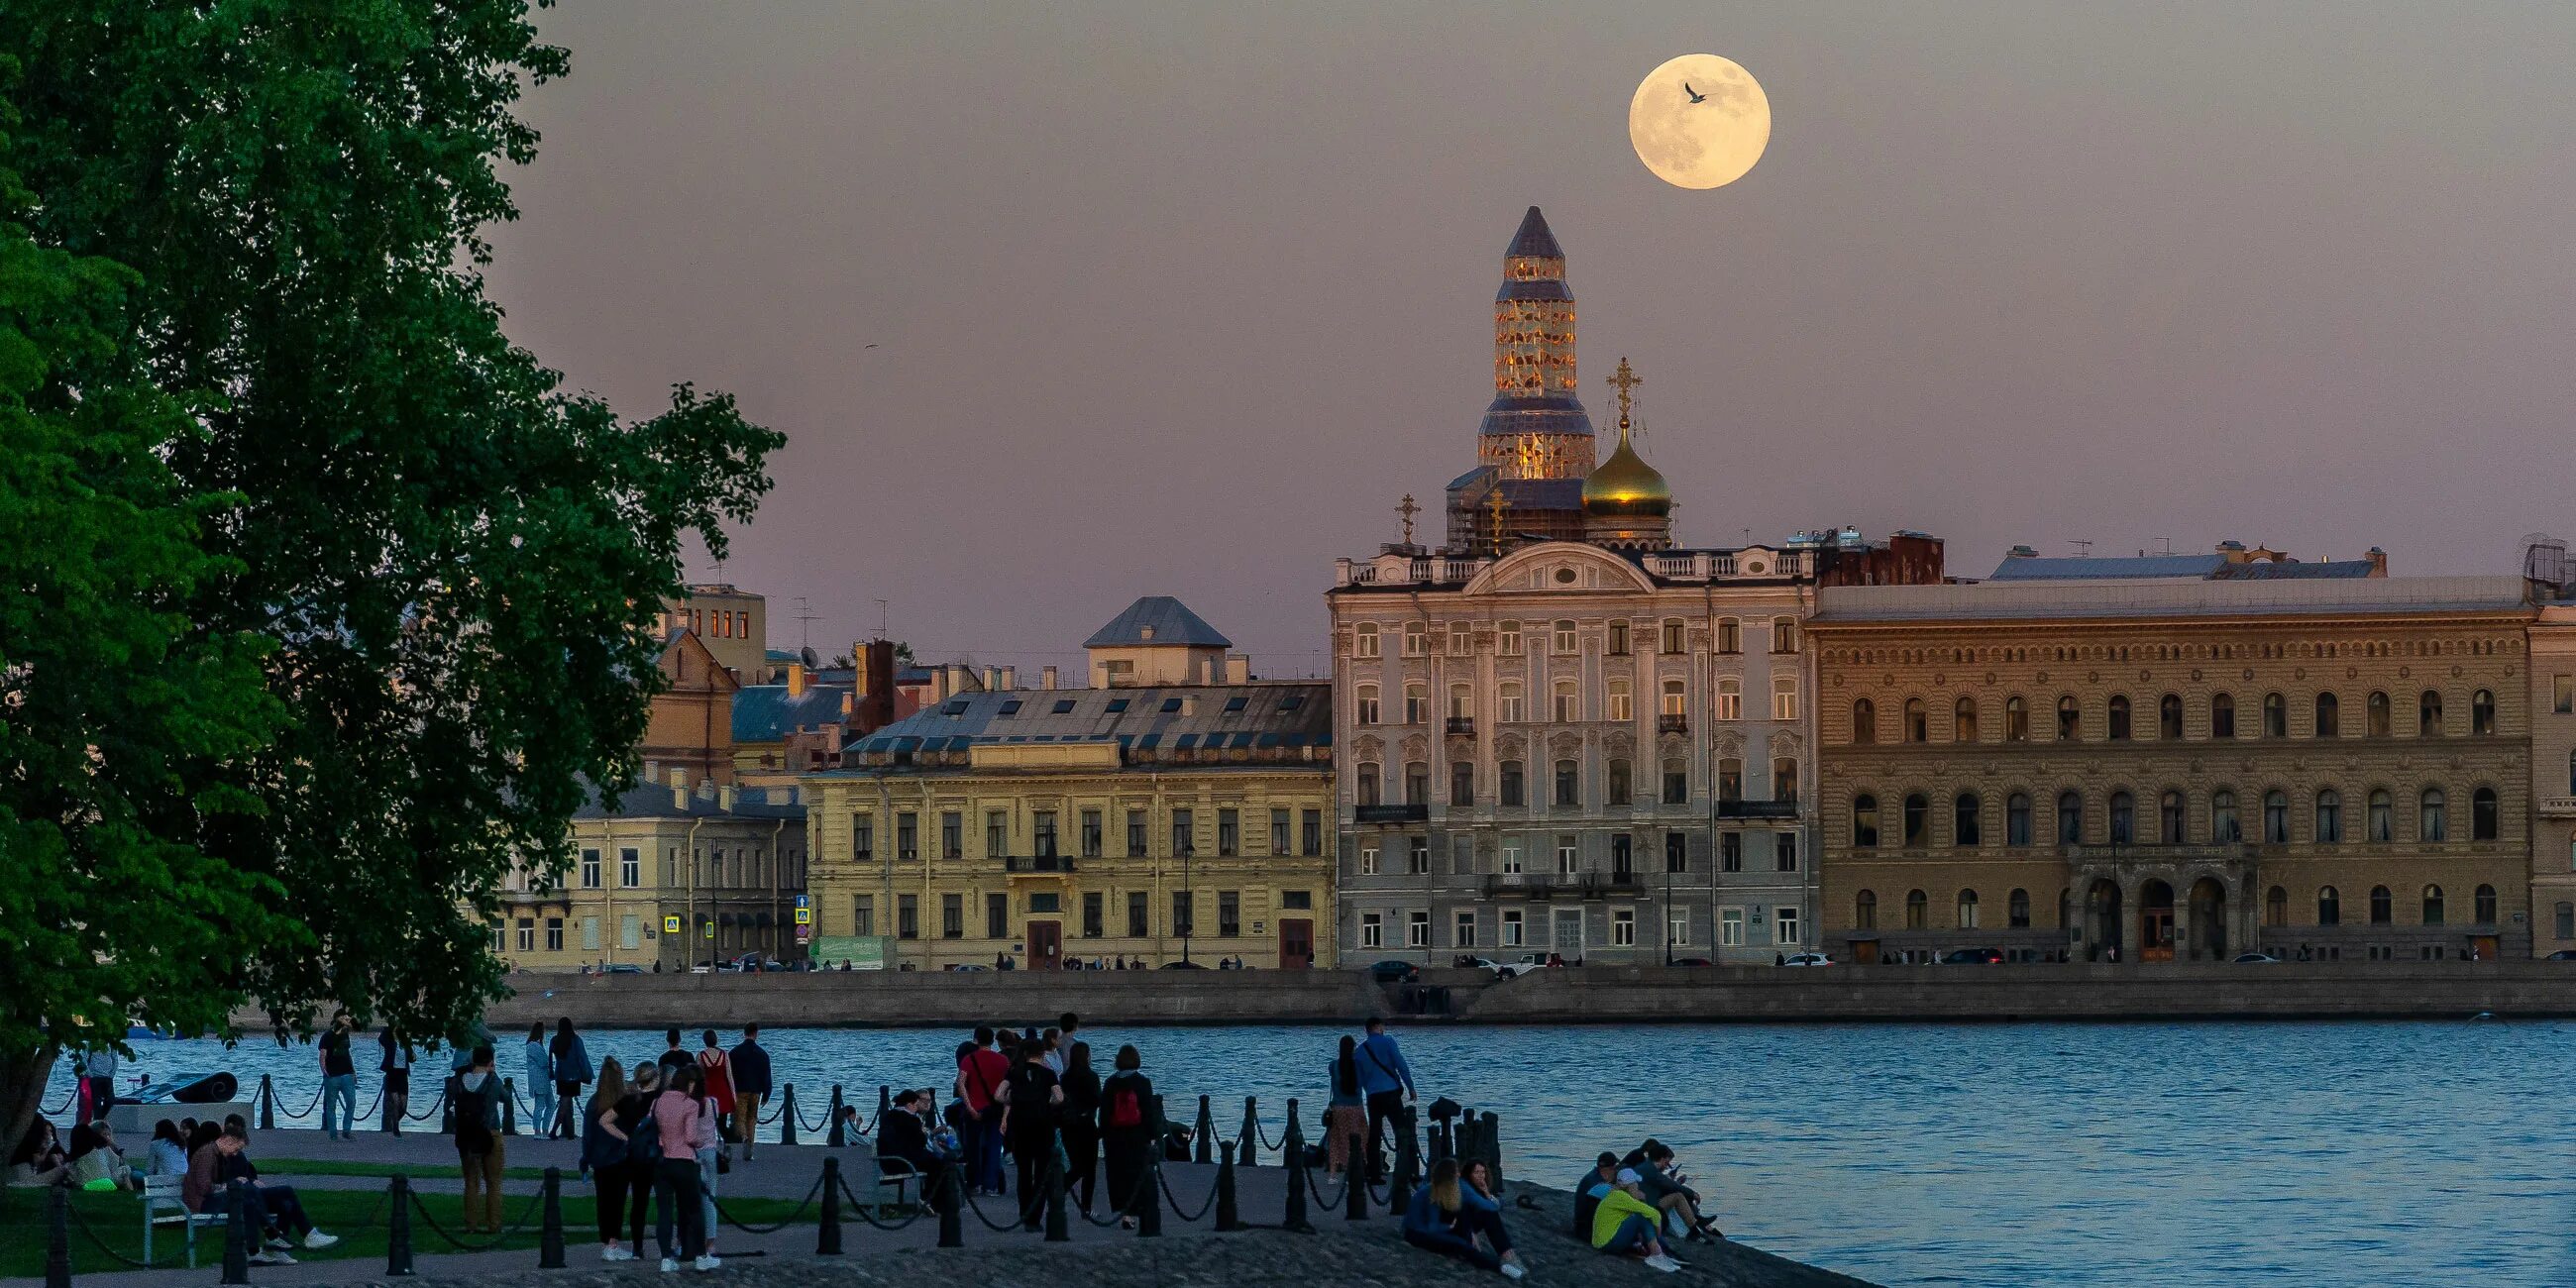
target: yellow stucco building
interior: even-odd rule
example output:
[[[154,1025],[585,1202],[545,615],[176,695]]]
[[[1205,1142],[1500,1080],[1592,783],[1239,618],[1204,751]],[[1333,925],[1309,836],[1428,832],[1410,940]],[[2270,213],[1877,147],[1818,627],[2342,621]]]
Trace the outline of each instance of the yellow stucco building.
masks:
[[[843,768],[803,780],[814,846],[810,875],[819,962],[931,970],[962,966],[1044,969],[1129,959],[1153,967],[1184,959],[1208,965],[1233,957],[1254,968],[1333,967],[1332,704],[1324,682],[1205,682],[1243,669],[1222,655],[1229,642],[1173,599],[1147,598],[1091,638],[1095,675],[1186,675],[1201,681],[961,692],[844,750]]]

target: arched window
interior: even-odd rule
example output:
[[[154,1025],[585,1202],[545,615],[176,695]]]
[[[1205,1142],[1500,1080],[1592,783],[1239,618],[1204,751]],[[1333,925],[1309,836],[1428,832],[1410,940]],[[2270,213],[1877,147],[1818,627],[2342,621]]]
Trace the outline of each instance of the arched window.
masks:
[[[1910,743],[1922,743],[1928,741],[1928,721],[1924,703],[1919,697],[1910,697],[1905,700],[1902,710],[1903,741]]]
[[[1361,622],[1355,628],[1355,640],[1354,655],[1359,658],[1374,659],[1381,656],[1380,626],[1372,622]]]
[[[1515,760],[1500,761],[1498,772],[1498,780],[1500,803],[1505,806],[1519,807],[1526,804],[1525,770],[1522,762]]]
[[[1606,683],[1607,719],[1614,723],[1626,723],[1634,720],[1633,698],[1630,680],[1623,678],[1613,678]]]
[[[1781,721],[1790,721],[1799,719],[1797,681],[1794,676],[1775,675],[1772,688],[1772,704],[1771,719]]]
[[[2231,695],[2223,692],[2213,696],[2211,703],[2211,737],[2215,739],[2232,739],[2236,737],[2235,716],[2235,705]]]
[[[2056,738],[2061,741],[2069,741],[2078,738],[2080,730],[2080,713],[2077,701],[2072,695],[2062,695],[2058,702],[2056,716]]]
[[[1570,678],[1554,681],[1552,688],[1552,719],[1560,723],[1572,723],[1580,718],[1576,682]]]
[[[1631,762],[1622,758],[1613,758],[1607,762],[1605,803],[1616,806],[1630,804],[1633,788],[1633,773]]]
[[[2266,792],[2263,801],[2263,841],[2268,844],[2286,844],[2289,839],[2289,825],[2288,798],[2282,790],[2274,789]]]
[[[2112,740],[2124,741],[2131,739],[2132,729],[2130,700],[2124,695],[2114,695],[2108,702],[2108,737]]]
[[[1377,762],[1363,762],[1357,763],[1354,783],[1356,804],[1363,806],[1373,806],[1382,803],[1382,765]]]
[[[1743,718],[1742,684],[1739,678],[1730,676],[1718,679],[1715,686],[1715,719],[1722,721],[1737,721]],[[1874,727],[1871,731],[1873,736],[1870,740],[1874,740]]]
[[[1662,681],[1660,715],[1679,717],[1687,714],[1686,682],[1679,677]]]
[[[2472,841],[2492,841],[2498,839],[2500,828],[2499,794],[2492,787],[2478,787],[2472,794]]]
[[[1424,724],[1428,718],[1428,694],[1427,683],[1411,682],[1404,685],[1404,723],[1411,725]]]
[[[2285,887],[2274,885],[2267,891],[2265,907],[2265,925],[2269,927],[2286,927],[2288,923],[2288,897]]]
[[[1577,762],[1572,759],[1558,759],[1554,765],[1554,776],[1553,805],[1562,808],[1579,807],[1579,772]]]
[[[1953,844],[1960,847],[1974,847],[1981,844],[1981,800],[1975,792],[1961,792],[1954,797],[1953,818]]]
[[[1429,801],[1429,767],[1426,761],[1409,761],[1404,764],[1403,803],[1409,805],[1427,805]]]
[[[1853,843],[1855,848],[1876,848],[1879,844],[1879,807],[1874,795],[1862,794],[1854,798],[1852,807]]]
[[[1855,894],[1854,911],[1854,927],[1860,930],[1876,930],[1877,899],[1873,891],[1863,888]]]
[[[1380,723],[1382,714],[1379,687],[1375,684],[1360,684],[1355,689],[1355,722],[1364,725]]]
[[[2368,697],[2366,705],[2367,736],[2378,738],[2388,737],[2391,733],[2391,706],[2388,694],[2383,691],[2373,691]]]
[[[1973,929],[1979,927],[1979,897],[1974,889],[1962,889],[1958,894],[1956,907],[1957,913],[1957,927],[1963,929]]]
[[[1782,803],[1793,803],[1797,801],[1799,780],[1798,761],[1794,756],[1786,757],[1775,757],[1772,762],[1772,801]]]
[[[2393,796],[2387,789],[2374,789],[2368,795],[2367,801],[2366,840],[2373,842],[2393,842]]]
[[[1928,844],[1928,802],[1925,796],[1919,793],[1910,793],[1903,799],[1902,807],[1903,845],[1908,848],[1919,848]]]
[[[2482,925],[2492,925],[2497,922],[2498,898],[2496,888],[2488,884],[2481,884],[2474,890],[2474,915],[2476,923]]]
[[[2184,706],[2182,698],[2178,694],[2167,693],[2159,700],[2159,738],[2169,740],[2178,740],[2184,737]]]
[[[1525,698],[1521,685],[1516,682],[1506,682],[1498,687],[1498,719],[1504,723],[1520,723],[1526,720]]]
[[[2495,731],[2495,699],[2491,690],[2479,689],[2473,693],[2471,710],[2472,720],[2471,734],[2476,735],[2492,735]]]
[[[2314,706],[2314,736],[2318,738],[2333,738],[2339,736],[2339,698],[2332,692],[2322,692],[2316,695]]]
[[[2162,794],[2159,804],[2159,841],[2165,844],[2180,844],[2186,841],[2187,810],[2185,798],[2181,791],[2169,789]]]
[[[2314,840],[2320,844],[2334,844],[2342,842],[2340,795],[2331,788],[2319,790],[2315,799],[2314,814]]]
[[[1978,717],[1976,703],[1972,697],[1962,695],[1954,701],[1952,741],[1966,743],[1976,742],[1978,735]]]
[[[2029,846],[2032,842],[2031,800],[2028,795],[2019,792],[2010,794],[2007,801],[2006,832],[2006,844],[2014,846]]]
[[[2030,897],[2026,889],[2014,888],[2008,896],[2008,922],[2010,928],[2019,929],[2029,928],[2031,921]]]
[[[2236,795],[2231,790],[2221,789],[2213,793],[2211,800],[2212,824],[2212,842],[2220,844],[2232,844],[2242,842]]]
[[[1571,620],[1560,620],[1554,622],[1552,628],[1552,652],[1559,655],[1571,655],[1577,651],[1576,623]]]
[[[1926,928],[1928,917],[1928,898],[1923,890],[1910,890],[1906,898],[1906,929],[1917,930]]]
[[[2445,924],[2445,901],[2443,889],[2438,884],[2427,884],[2422,891],[2422,924],[2429,926],[2439,926]]]
[[[2443,719],[2442,698],[2438,691],[2427,689],[2419,697],[2419,727],[2418,736],[2429,738],[2441,736]]]
[[[2029,727],[2027,706],[2022,696],[2014,695],[2006,700],[2004,711],[2004,740],[2010,742],[2023,742],[2029,739]]]
[[[2446,796],[2440,788],[2425,788],[2420,797],[2418,839],[2424,842],[2440,842],[2447,839]]]
[[[2262,704],[2262,736],[2266,738],[2287,738],[2286,699],[2280,693],[2271,693],[2264,696]]]
[[[2134,812],[2134,801],[2131,793],[2125,790],[2113,792],[2109,802],[2110,841],[2114,844],[2131,844],[2135,842]]]
[[[2334,885],[2320,887],[2317,897],[2317,918],[2319,926],[2333,926],[2340,924],[2340,912],[2339,893]]]
[[[1458,721],[1472,720],[1474,712],[1472,684],[1456,683],[1449,686],[1447,718]]]
[[[2057,802],[2057,835],[2059,843],[2068,845],[2082,843],[2082,799],[2079,793],[2070,790],[2060,793]]]
[[[1852,703],[1852,742],[1858,744],[1872,744],[1876,742],[1875,715],[1874,703],[1869,698],[1859,698]]]
[[[2393,901],[2391,891],[2384,885],[2372,887],[2369,897],[2369,911],[2370,925],[2388,925],[2393,923]]]

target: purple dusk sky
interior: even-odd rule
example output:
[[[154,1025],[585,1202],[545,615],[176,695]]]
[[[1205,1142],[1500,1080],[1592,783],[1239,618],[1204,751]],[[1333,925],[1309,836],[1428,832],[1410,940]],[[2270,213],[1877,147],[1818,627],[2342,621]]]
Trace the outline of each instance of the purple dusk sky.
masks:
[[[770,596],[772,644],[798,644],[797,596],[826,655],[875,625],[877,598],[921,656],[1034,666],[1079,659],[1079,640],[1140,593],[1177,594],[1278,676],[1320,671],[1329,563],[1395,537],[1394,505],[1468,469],[1490,382],[1490,299],[1522,209],[1540,204],[1566,248],[1580,309],[1583,397],[1606,428],[1604,377],[1623,353],[1639,367],[1644,453],[1675,485],[1684,542],[1731,545],[1831,523],[1943,535],[1954,574],[1983,575],[2012,543],[2110,553],[2242,539],[2316,559],[2386,546],[2396,573],[2510,572],[2521,533],[2576,530],[2567,494],[2576,375],[2576,5],[2307,4],[1574,5],[810,3],[619,0],[542,14],[575,70],[525,100],[545,148],[514,180],[524,218],[499,232],[492,283],[517,341],[622,409],[648,411],[674,379],[737,392],[748,414],[789,434],[775,490],[723,573]],[[1652,178],[1626,141],[1627,102],[1646,71],[1687,51],[1731,56],[1766,86],[1776,123],[1764,160],[1733,187],[1688,193]]]

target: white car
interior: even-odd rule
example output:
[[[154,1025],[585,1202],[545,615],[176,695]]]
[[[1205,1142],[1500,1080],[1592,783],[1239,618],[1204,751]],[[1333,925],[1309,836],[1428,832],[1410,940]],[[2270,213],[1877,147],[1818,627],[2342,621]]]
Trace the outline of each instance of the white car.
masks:
[[[1492,970],[1498,979],[1508,980],[1541,968],[1538,964],[1527,959],[1511,963],[1500,963],[1488,958],[1477,957],[1468,962],[1471,968]]]
[[[1803,952],[1798,954],[1789,955],[1782,964],[1787,967],[1823,967],[1835,965],[1828,955],[1820,952]]]

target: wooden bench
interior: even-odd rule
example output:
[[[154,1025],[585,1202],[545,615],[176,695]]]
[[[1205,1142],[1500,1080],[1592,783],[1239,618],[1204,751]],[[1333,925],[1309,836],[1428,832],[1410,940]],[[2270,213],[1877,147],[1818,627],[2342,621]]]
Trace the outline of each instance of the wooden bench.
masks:
[[[202,1225],[221,1229],[227,1217],[220,1211],[190,1212],[182,1199],[183,1177],[172,1175],[146,1175],[141,1177],[143,1212],[143,1260],[149,1264],[153,1259],[154,1227],[175,1224],[182,1228],[185,1238],[187,1268],[195,1269],[195,1230]]]

